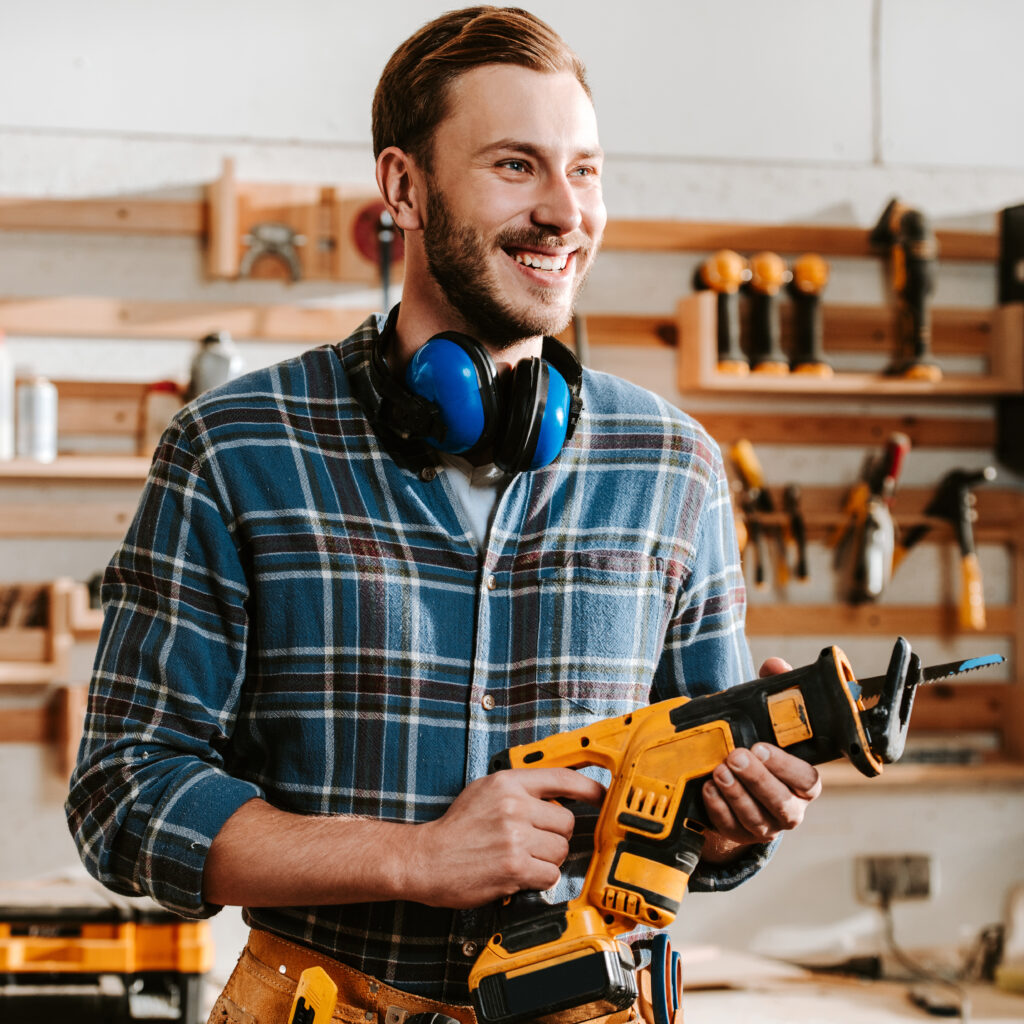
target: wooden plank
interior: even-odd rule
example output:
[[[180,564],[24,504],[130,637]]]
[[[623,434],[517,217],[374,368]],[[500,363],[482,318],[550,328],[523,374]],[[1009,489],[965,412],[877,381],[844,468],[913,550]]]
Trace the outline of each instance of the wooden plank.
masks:
[[[604,346],[647,347],[675,347],[677,338],[677,327],[673,318],[648,315],[592,313],[584,316],[588,342],[593,345]],[[571,325],[560,337],[566,344],[574,345],[574,331]]]
[[[0,481],[69,482],[99,481],[114,482],[142,482],[146,479],[152,459],[148,456],[110,455],[63,455],[51,463],[42,463],[24,459],[17,459],[0,463]]]
[[[979,525],[1004,532],[1008,541],[1019,535],[1024,509],[1024,493],[983,485],[974,490]],[[924,510],[934,493],[932,489],[912,487],[897,490],[892,503],[893,514],[904,523],[925,519]],[[801,491],[808,510],[819,509],[826,510],[834,504],[837,492],[844,489],[824,488],[807,488]],[[936,520],[926,520],[934,524]]]
[[[206,204],[201,202],[137,199],[35,199],[0,197],[0,230],[86,232],[175,236],[185,235],[200,236],[206,231]]]
[[[0,538],[26,538],[30,537],[122,539],[136,511],[138,496],[121,501],[91,502],[60,504],[52,502],[6,502],[0,505]]]
[[[884,306],[830,304],[826,301],[822,306],[823,328],[826,352],[862,352],[886,355],[895,350],[895,309]],[[940,307],[932,310],[933,350],[937,355],[965,355],[988,356],[991,352],[996,321],[1002,315],[999,309]],[[588,340],[595,345],[674,347],[678,341],[677,323],[670,318],[661,316],[593,313],[586,315]],[[780,321],[783,339],[790,337],[792,330],[792,308],[788,300],[780,304]],[[572,340],[572,330],[568,329],[561,337],[569,344]]]
[[[922,687],[917,692],[912,713],[912,731],[989,731],[1003,733],[1009,723],[1009,713],[1017,691],[1021,688],[1017,684],[1003,683],[965,682],[959,685],[951,683],[937,683]]]
[[[926,787],[939,791],[951,789],[1002,786],[1016,788],[1024,783],[1024,763],[1013,761],[1003,761],[966,766],[901,763],[886,766],[883,775],[869,780],[846,761],[823,764],[818,769],[823,781],[825,791],[858,789],[869,786],[876,793],[880,787],[895,789]]]
[[[880,373],[841,372],[828,379],[792,374],[783,376],[757,375],[742,377],[730,376],[712,371],[698,386],[699,390],[712,394],[739,396],[763,395],[776,397],[852,398],[859,397],[874,399],[969,398],[983,399],[1019,394],[1021,389],[1016,382],[987,374],[949,374],[936,382],[909,380]]]
[[[237,240],[237,232],[217,229],[217,208],[221,218],[240,187],[255,193],[261,189],[275,196],[294,195],[293,203],[316,203],[324,186],[236,183],[232,161],[227,160],[221,177],[210,185],[206,200],[160,200],[123,198],[49,199],[0,197],[0,229],[17,230],[89,231],[165,235],[210,235]],[[726,247],[746,252],[768,249],[785,254],[816,252],[826,256],[876,257],[880,253],[869,243],[869,230],[858,226],[625,219],[609,220],[602,247],[613,250],[666,251],[710,251]],[[950,261],[995,261],[998,257],[998,236],[991,232],[936,229],[940,259]],[[353,191],[375,196],[371,185]]]
[[[822,329],[826,353],[855,351],[872,352],[888,355],[896,350],[896,307],[840,304],[829,304],[826,299],[822,305]],[[986,355],[990,354],[997,310],[950,307],[935,307],[932,312],[932,351],[937,355]],[[788,302],[780,305],[780,319],[784,338],[790,337],[792,330],[792,308]]]
[[[994,419],[931,417],[915,415],[850,415],[698,412],[696,417],[720,443],[731,443],[741,438],[753,438],[764,444],[806,444],[809,436],[819,444],[860,446],[881,445],[893,431],[902,431],[909,436],[914,447],[992,448],[997,440]],[[147,384],[143,382],[57,381],[60,435],[128,435],[135,433],[139,409]],[[642,326],[645,338],[636,337],[625,343],[646,344],[653,341],[655,335]],[[570,329],[564,339],[571,344],[573,339]]]
[[[994,419],[907,416],[898,414],[863,416],[847,415],[759,413],[726,413],[698,411],[693,414],[716,440],[723,444],[730,444],[742,438],[755,439],[758,444],[807,444],[810,437],[814,444],[864,446],[882,445],[891,432],[902,431],[909,436],[914,447],[992,448],[997,437]]]
[[[89,603],[89,591],[86,585],[76,582],[70,596],[69,621],[69,629],[76,640],[88,640],[97,638],[101,630],[104,617],[102,609],[91,607]]]
[[[25,708],[23,709],[0,709],[0,742],[31,743],[48,743],[52,735],[52,718],[47,708]]]
[[[999,375],[1008,380],[1019,381],[1024,389],[1024,303],[1014,303],[996,308],[993,329],[993,344],[991,360],[991,373]]]
[[[804,636],[847,635],[862,636],[888,632],[930,636],[957,633],[957,609],[952,606],[863,605],[777,604],[766,605],[755,602],[749,605],[747,611],[747,632],[752,636]],[[989,606],[987,610],[987,626],[979,635],[1010,635],[1014,624],[1013,608],[1003,606]]]
[[[40,662],[46,660],[49,644],[47,630],[42,627],[16,629],[0,629],[0,662]]]
[[[229,330],[237,339],[330,342],[343,338],[373,311],[365,308],[241,304],[126,301],[102,297],[73,296],[36,298],[0,297],[0,327],[10,335],[181,340],[191,340],[217,329]],[[885,307],[841,305],[824,306],[826,350],[886,353],[893,349],[893,312]],[[676,319],[670,316],[594,313],[586,315],[588,339],[592,345],[670,347],[677,344],[678,331]],[[937,354],[988,355],[998,311],[938,307],[933,312],[934,349]],[[790,312],[786,303],[781,310],[785,332]],[[560,336],[569,344],[574,339],[571,327]]]
[[[48,662],[0,662],[0,686],[19,685],[27,685],[36,686],[49,684],[59,680],[59,667]]]
[[[62,441],[67,438],[81,436],[107,437],[114,436],[129,439],[134,446],[139,428],[141,400],[127,397],[105,397],[87,398],[65,395],[58,384],[58,436]]]
[[[329,342],[343,339],[373,311],[351,307],[308,307],[227,303],[189,303],[129,301],[98,297],[69,296],[40,298],[0,298],[0,327],[10,336],[60,336],[72,338],[112,338],[182,340],[197,339],[214,330],[227,330],[237,339],[306,342]]]
[[[230,157],[223,161],[221,176],[207,187],[206,192],[209,222],[206,261],[207,274],[213,278],[233,278],[237,276],[240,261],[239,250],[239,207],[234,162]]]
[[[119,438],[124,444],[119,451],[134,453],[141,451],[144,444],[151,448],[154,443],[151,432],[147,433],[147,420],[150,407],[148,399],[155,382],[139,381],[118,381],[114,382],[54,380],[58,393],[58,434],[63,448],[67,439]],[[166,401],[162,392],[158,397],[159,407],[153,410],[169,419],[168,402],[173,409],[183,403],[182,382],[170,381],[180,393],[168,395]],[[74,444],[75,452],[81,453],[84,445]]]
[[[620,219],[609,221],[602,245],[607,250],[675,251],[711,251],[727,248],[746,253],[767,249],[783,254],[818,253],[824,256],[878,257],[879,253],[869,242],[869,230],[850,226],[770,224]],[[948,261],[995,261],[998,257],[998,237],[995,233],[946,230],[936,230],[940,259]]]
[[[57,387],[60,401],[65,402],[69,400],[88,401],[97,401],[118,400],[133,403],[137,405],[141,402],[146,391],[152,384],[148,381],[121,381],[64,379],[53,379],[53,384]]]
[[[978,518],[973,527],[976,539],[988,543],[1017,544],[1024,515],[1024,495],[1011,491],[980,487],[974,491]],[[819,540],[828,535],[834,527],[845,521],[843,509],[849,488],[803,486],[801,490],[801,508],[807,523],[809,539]],[[923,542],[949,543],[953,536],[951,526],[947,521],[925,516],[924,511],[934,491],[920,488],[908,488],[897,491],[892,504],[893,514],[902,529],[917,524],[926,524],[931,528]],[[785,526],[788,520],[783,512],[758,516],[765,525]],[[781,509],[782,485],[768,481],[767,490],[776,500],[776,507]]]
[[[83,729],[88,697],[88,687],[84,685],[59,686],[55,695],[51,712],[51,733],[57,748],[57,756],[58,770],[63,777],[69,777],[74,767]]]

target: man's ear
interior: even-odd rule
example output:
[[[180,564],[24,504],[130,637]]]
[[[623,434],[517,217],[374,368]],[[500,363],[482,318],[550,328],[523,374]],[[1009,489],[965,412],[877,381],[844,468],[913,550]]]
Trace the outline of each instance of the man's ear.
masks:
[[[411,156],[400,148],[392,146],[382,151],[376,161],[376,180],[383,199],[397,227],[404,231],[422,229],[424,222],[421,206],[424,193],[422,173]]]

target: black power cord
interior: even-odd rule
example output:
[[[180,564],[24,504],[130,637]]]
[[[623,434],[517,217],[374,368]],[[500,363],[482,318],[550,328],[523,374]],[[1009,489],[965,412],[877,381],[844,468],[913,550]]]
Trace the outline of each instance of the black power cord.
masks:
[[[966,1024],[970,1021],[970,1000],[966,990],[955,978],[949,978],[927,967],[910,957],[897,943],[891,906],[891,892],[886,888],[880,894],[880,908],[882,912],[885,930],[885,940],[889,952],[896,961],[910,976],[910,980],[915,983],[908,990],[908,996],[913,1003],[931,1015],[955,1018]],[[935,990],[935,986],[950,993],[948,999]]]

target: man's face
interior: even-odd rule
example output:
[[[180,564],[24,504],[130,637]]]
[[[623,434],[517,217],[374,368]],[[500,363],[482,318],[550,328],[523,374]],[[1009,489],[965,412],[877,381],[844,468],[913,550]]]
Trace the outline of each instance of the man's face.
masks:
[[[572,74],[546,74],[515,66],[489,65],[464,74],[450,87],[449,114],[434,133],[432,172],[427,175],[427,196],[423,243],[428,269],[451,308],[477,337],[499,349],[522,340],[561,331],[571,319],[574,301],[596,254],[607,218],[601,191],[602,160],[593,106]]]

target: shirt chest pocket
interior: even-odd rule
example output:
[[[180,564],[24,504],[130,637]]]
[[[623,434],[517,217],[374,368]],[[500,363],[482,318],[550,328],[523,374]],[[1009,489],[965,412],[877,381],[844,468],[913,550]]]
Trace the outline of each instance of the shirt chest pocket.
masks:
[[[515,609],[514,644],[522,647],[515,657],[522,664],[533,662],[537,717],[558,729],[573,728],[598,718],[614,716],[647,703],[654,672],[659,659],[672,599],[662,560],[643,553],[584,552],[567,554],[545,561],[523,576],[523,591]]]

